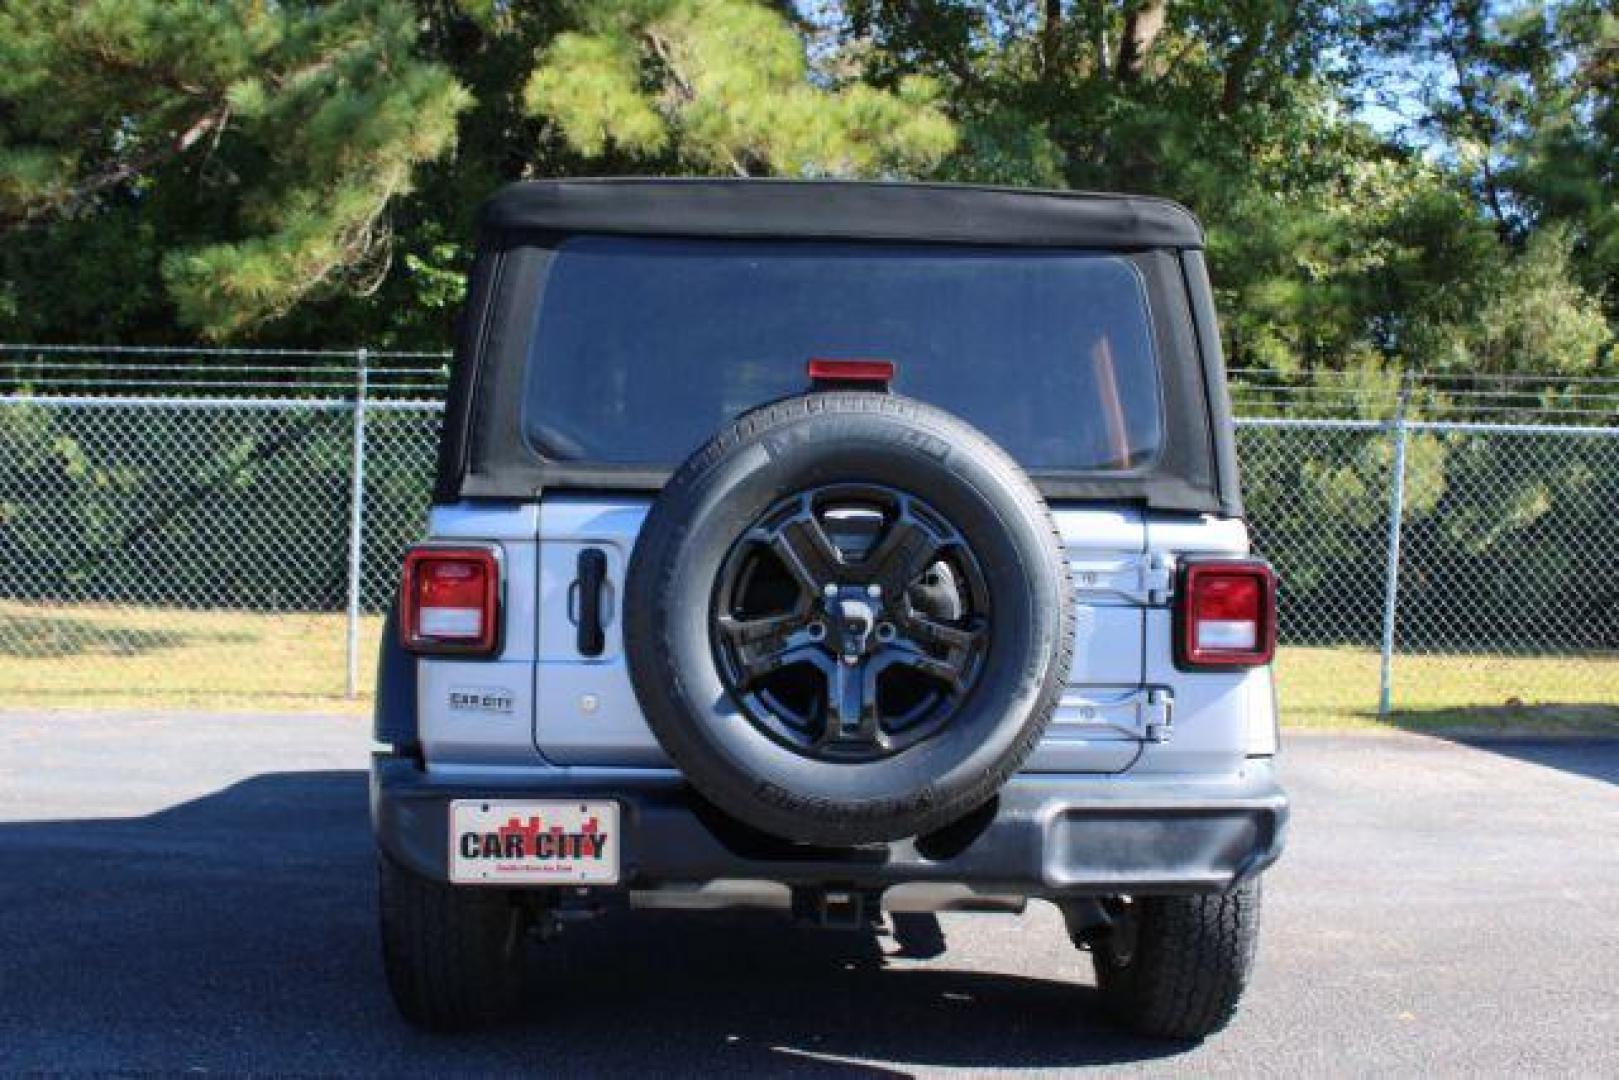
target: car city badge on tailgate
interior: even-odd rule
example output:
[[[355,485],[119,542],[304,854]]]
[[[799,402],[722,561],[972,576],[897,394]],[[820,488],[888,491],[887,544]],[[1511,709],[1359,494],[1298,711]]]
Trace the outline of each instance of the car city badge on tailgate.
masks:
[[[514,707],[514,695],[507,689],[496,687],[454,687],[449,691],[448,702],[451,710],[504,714],[512,714]]]
[[[610,884],[618,881],[620,860],[619,809],[617,802],[493,802],[481,800],[456,800],[450,804],[450,880],[457,883],[524,884]]]

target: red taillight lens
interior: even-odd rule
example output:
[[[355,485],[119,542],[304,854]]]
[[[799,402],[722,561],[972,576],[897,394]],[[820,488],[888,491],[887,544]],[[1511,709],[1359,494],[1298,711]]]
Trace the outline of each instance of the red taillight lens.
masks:
[[[500,564],[494,548],[429,546],[408,551],[404,564],[400,616],[401,643],[412,652],[489,655],[495,651],[500,635]]]
[[[1275,574],[1266,562],[1247,559],[1189,560],[1183,564],[1176,610],[1178,663],[1185,667],[1253,667],[1271,662],[1275,647]]]

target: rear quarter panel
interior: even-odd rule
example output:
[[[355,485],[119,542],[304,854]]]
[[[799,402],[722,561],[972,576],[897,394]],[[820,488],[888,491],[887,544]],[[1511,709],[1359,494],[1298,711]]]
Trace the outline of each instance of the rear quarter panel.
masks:
[[[468,764],[539,764],[542,760],[531,739],[536,612],[533,583],[537,574],[538,511],[535,505],[457,504],[432,510],[428,528],[430,539],[492,542],[500,546],[504,561],[503,626],[500,652],[491,659],[425,657],[417,660],[417,710],[419,742],[426,761]]]
[[[1170,687],[1174,695],[1174,722],[1170,740],[1147,747],[1135,769],[1144,774],[1181,773],[1230,773],[1239,770],[1245,757],[1276,752],[1276,723],[1270,667],[1230,671],[1182,671],[1175,665],[1172,608],[1168,603],[1148,610],[1145,643],[1146,680],[1150,684]],[[1202,554],[1244,555],[1251,550],[1246,525],[1241,519],[1198,515],[1157,516],[1147,520],[1148,543],[1152,550],[1173,557]]]

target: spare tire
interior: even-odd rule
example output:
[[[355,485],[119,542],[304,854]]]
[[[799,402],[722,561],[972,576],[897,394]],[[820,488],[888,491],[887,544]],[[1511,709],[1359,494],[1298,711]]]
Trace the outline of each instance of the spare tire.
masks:
[[[1006,453],[961,419],[913,400],[879,393],[828,391],[778,401],[742,415],[679,468],[650,511],[632,556],[626,586],[625,649],[637,697],[658,741],[695,789],[722,810],[757,829],[796,841],[843,846],[902,838],[941,828],[984,804],[1023,763],[1049,722],[1068,670],[1073,636],[1073,603],[1064,550],[1051,514],[1029,479]]]

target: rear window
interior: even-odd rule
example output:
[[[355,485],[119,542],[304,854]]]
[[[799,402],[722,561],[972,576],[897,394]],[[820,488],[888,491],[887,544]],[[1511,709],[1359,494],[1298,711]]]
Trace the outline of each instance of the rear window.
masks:
[[[1139,467],[1157,456],[1162,436],[1159,379],[1145,290],[1138,270],[1127,257],[1106,253],[810,242],[701,241],[578,236],[558,248],[545,281],[530,353],[522,422],[532,446],[548,460],[672,467],[743,410],[808,388],[806,364],[811,358],[879,358],[896,364],[895,390],[961,415],[1032,470],[1109,471]]]

